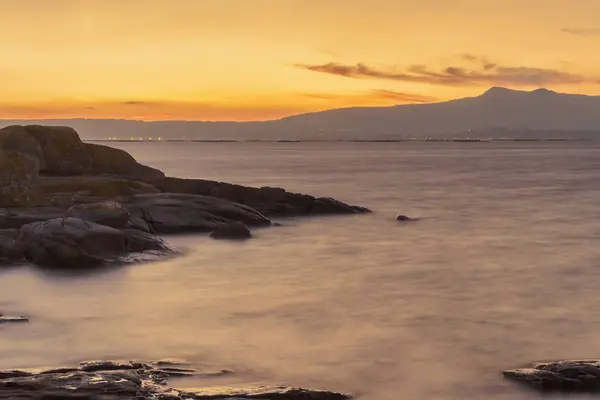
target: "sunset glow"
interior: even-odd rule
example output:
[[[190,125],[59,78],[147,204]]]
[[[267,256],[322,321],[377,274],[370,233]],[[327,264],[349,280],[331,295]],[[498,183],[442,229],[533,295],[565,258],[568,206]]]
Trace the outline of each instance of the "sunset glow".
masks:
[[[425,103],[476,95],[493,85],[530,89],[544,87],[563,92],[600,94],[600,32],[597,18],[600,13],[599,0],[539,0],[498,2],[475,0],[452,2],[444,0],[237,0],[0,0],[0,46],[4,51],[0,63],[0,118],[119,118],[153,120],[260,120],[277,118],[298,113],[342,107]]]

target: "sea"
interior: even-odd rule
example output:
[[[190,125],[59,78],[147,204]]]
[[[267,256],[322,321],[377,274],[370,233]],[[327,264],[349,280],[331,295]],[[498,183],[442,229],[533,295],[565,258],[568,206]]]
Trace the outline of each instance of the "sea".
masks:
[[[255,230],[253,239],[242,243],[215,241],[203,234],[167,237],[182,255],[159,262],[61,274],[25,265],[0,270],[0,313],[30,316],[30,323],[0,325],[0,368],[72,365],[90,359],[156,360],[162,358],[183,358],[204,371],[231,370],[235,373],[221,377],[172,380],[174,387],[284,385],[341,391],[362,400],[538,399],[542,396],[503,378],[502,371],[539,361],[600,357],[600,141],[542,142],[258,143],[113,143],[132,154],[141,162],[161,169],[171,176],[217,180],[255,186],[273,186],[317,196],[329,196],[374,210],[367,215],[278,219],[282,226]],[[405,223],[395,220],[401,214],[418,220]]]

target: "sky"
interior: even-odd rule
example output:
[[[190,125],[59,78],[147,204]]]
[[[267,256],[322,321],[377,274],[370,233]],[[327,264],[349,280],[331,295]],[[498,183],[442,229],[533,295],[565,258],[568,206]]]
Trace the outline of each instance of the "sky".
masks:
[[[478,95],[493,85],[528,90],[543,87],[562,92],[600,95],[600,0],[189,0],[0,0],[0,118],[30,119],[51,118],[117,118],[155,120],[267,120],[300,113],[351,106],[383,106],[413,103],[428,103]]]

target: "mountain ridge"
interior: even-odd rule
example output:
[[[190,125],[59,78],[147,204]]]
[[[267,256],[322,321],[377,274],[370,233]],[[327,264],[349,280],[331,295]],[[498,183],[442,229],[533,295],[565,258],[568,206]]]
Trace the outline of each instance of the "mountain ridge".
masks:
[[[296,140],[319,139],[325,140],[362,139],[396,139],[406,137],[442,137],[450,135],[463,135],[467,132],[548,131],[583,132],[600,131],[600,96],[560,93],[542,88],[529,91],[493,86],[478,96],[462,98],[435,103],[397,105],[381,107],[348,107],[293,115],[274,120],[245,122],[227,121],[141,121],[121,119],[88,119],[84,118],[32,120],[0,120],[0,126],[21,124],[71,125],[86,139],[144,139],[160,137],[164,139],[202,139],[265,140],[288,139]]]

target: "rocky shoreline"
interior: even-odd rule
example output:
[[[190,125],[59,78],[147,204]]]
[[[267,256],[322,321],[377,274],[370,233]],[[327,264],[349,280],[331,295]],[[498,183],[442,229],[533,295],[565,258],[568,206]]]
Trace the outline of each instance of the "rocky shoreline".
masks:
[[[318,198],[308,195],[289,192],[284,189],[268,187],[256,188],[209,180],[166,177],[162,171],[140,164],[125,151],[101,145],[82,142],[77,132],[70,127],[32,126],[12,126],[0,129],[0,265],[27,262],[46,267],[85,268],[114,263],[156,259],[174,253],[174,249],[157,235],[181,233],[209,233],[214,239],[242,239],[252,237],[248,228],[273,225],[271,218],[306,216],[368,213],[369,209],[350,205],[331,198]]]
[[[16,370],[0,371],[0,399],[18,399],[22,400],[57,399],[105,400],[126,399],[156,399],[160,400],[215,399],[235,400],[244,399],[284,400],[343,400],[351,398],[341,393],[286,387],[231,388],[227,387],[205,389],[179,390],[167,385],[167,379],[175,377],[193,377],[224,376],[234,372],[226,370],[211,372],[201,372],[182,361],[162,360],[150,363],[109,361],[93,361],[83,362],[77,367],[65,367],[41,370]]]

